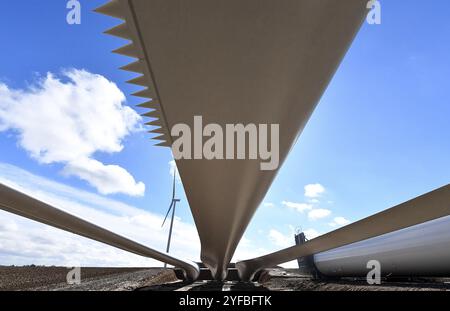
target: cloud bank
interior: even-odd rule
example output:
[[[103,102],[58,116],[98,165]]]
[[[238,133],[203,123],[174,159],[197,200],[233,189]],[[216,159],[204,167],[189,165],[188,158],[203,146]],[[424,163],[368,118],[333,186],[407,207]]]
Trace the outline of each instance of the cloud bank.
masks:
[[[146,190],[143,182],[136,182],[132,175],[125,169],[116,165],[107,165],[93,158],[96,152],[113,153],[120,152],[123,148],[123,141],[126,136],[138,130],[140,117],[134,110],[124,104],[125,96],[113,82],[108,81],[105,77],[82,70],[71,69],[64,71],[59,78],[50,72],[32,85],[25,89],[11,89],[7,85],[0,83],[0,131],[12,131],[17,135],[19,145],[28,152],[31,157],[44,164],[59,163],[64,166],[63,173],[69,176],[75,176],[87,182],[102,194],[122,193],[134,196],[142,196]]]

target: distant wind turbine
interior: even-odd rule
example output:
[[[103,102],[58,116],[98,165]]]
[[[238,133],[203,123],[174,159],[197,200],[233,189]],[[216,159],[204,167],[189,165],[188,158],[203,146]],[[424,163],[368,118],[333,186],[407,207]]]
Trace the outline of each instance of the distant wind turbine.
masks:
[[[180,202],[180,199],[176,199],[175,197],[176,183],[176,168],[174,168],[173,179],[173,188],[172,199],[170,205],[163,222],[161,227],[163,227],[171,210],[172,210],[172,213],[170,226],[169,233],[166,250],[166,253],[169,253],[170,248],[173,225],[175,213],[176,205],[177,202]],[[165,263],[164,267],[166,268],[167,264]]]

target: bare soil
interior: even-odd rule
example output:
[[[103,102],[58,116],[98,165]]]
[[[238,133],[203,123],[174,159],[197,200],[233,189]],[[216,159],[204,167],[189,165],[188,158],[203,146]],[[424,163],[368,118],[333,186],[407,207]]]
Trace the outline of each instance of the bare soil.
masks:
[[[381,285],[369,285],[364,279],[349,278],[322,280],[314,280],[307,276],[301,274],[294,269],[276,269],[263,273],[258,283],[232,282],[200,281],[191,284],[178,280],[173,271],[160,268],[81,268],[81,285],[67,285],[66,278],[69,269],[64,267],[41,267],[37,266],[19,267],[8,267],[0,266],[0,291],[21,291],[25,290],[40,291],[130,291],[134,290],[153,291],[173,291],[177,290],[200,291],[219,291],[224,290],[237,291],[437,291],[450,290],[450,278],[383,279]]]
[[[63,267],[43,267],[37,266],[15,267],[10,267],[0,266],[0,291],[6,291],[29,290],[95,290],[133,290],[150,282],[162,272],[162,268],[89,268],[91,267],[81,268],[81,284],[77,285],[71,285],[67,284],[66,277],[70,269]]]
[[[450,278],[383,278],[380,285],[369,285],[365,279],[361,278],[348,278],[321,280],[315,280],[299,273],[295,269],[289,270],[281,269],[277,269],[267,273],[261,277],[260,284],[266,288],[273,291],[445,291],[450,290]]]

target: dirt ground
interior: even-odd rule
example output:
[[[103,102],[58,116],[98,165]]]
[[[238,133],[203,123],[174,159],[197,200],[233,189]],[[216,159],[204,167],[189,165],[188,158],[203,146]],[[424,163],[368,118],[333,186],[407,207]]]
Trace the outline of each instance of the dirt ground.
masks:
[[[8,267],[0,266],[0,291],[6,291],[29,290],[96,290],[131,290],[148,284],[152,284],[152,280],[158,277],[162,270],[161,268],[85,268],[81,268],[81,285],[68,285],[66,279],[67,274],[70,270],[64,267],[41,267],[37,266],[17,267]]]
[[[62,267],[0,267],[0,291],[30,290],[37,291],[129,291],[133,290],[156,291],[166,290],[171,291],[179,290],[200,291],[219,291],[223,290],[236,291],[433,291],[450,290],[450,279],[383,279],[381,285],[368,285],[364,280],[347,278],[338,280],[315,280],[300,274],[295,270],[276,269],[263,274],[258,283],[201,281],[190,284],[177,280],[172,270],[165,270],[161,268],[81,268],[81,285],[69,285],[66,281],[66,276],[70,269]]]
[[[261,277],[260,284],[266,288],[273,291],[445,291],[450,290],[450,278],[402,278],[392,279],[386,278],[382,279],[380,285],[369,285],[365,279],[357,278],[345,278],[333,280],[314,280],[307,276],[302,275],[295,270],[276,269],[267,273]]]

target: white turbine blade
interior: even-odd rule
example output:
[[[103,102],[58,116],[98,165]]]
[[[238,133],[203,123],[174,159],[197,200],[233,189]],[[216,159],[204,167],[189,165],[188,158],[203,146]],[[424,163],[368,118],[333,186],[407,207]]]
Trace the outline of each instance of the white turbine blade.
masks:
[[[185,6],[185,0],[135,0],[121,2],[133,43],[115,52],[139,58],[142,70],[152,85],[134,95],[157,100],[162,114],[160,119],[150,124],[163,128],[167,134],[160,146],[170,146],[175,139],[169,135],[173,126],[182,123],[193,129],[194,116],[202,116],[205,123],[215,123],[225,128],[227,124],[280,124],[278,165],[272,170],[261,171],[260,160],[229,161],[198,159],[194,160],[182,159],[176,161],[201,241],[201,259],[211,270],[214,277],[220,279],[224,278],[231,258],[253,215],[263,199],[293,145],[303,129],[367,15],[367,1],[361,0],[279,0],[230,0],[224,1],[192,0]]]
[[[235,265],[238,269],[241,279],[246,280],[252,279],[255,273],[264,268],[272,267],[302,257],[318,253],[392,232],[446,216],[450,215],[450,184],[411,200],[361,220],[311,240],[303,244],[287,248],[261,257],[239,262]]]
[[[180,268],[184,270],[189,280],[195,280],[199,274],[199,268],[196,263],[177,258],[158,251],[133,241],[74,216],[63,211],[6,186],[0,183],[0,208],[8,212],[42,223],[94,240],[101,242],[120,249],[146,257],[158,260]]]

